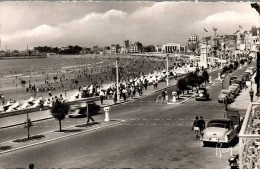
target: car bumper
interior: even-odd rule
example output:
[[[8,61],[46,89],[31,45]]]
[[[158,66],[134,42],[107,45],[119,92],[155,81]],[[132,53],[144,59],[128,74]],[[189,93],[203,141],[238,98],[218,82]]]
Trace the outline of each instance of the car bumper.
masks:
[[[227,141],[222,139],[216,138],[204,139],[206,138],[201,138],[201,141],[206,142],[219,143],[230,143]]]

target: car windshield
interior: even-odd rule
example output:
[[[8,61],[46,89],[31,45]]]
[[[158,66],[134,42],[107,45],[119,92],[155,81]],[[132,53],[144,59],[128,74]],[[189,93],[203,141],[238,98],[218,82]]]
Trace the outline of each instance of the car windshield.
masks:
[[[215,127],[222,128],[226,128],[226,124],[222,123],[210,123],[209,122],[208,127]]]
[[[230,92],[228,91],[223,91],[220,93],[224,94],[228,94]]]

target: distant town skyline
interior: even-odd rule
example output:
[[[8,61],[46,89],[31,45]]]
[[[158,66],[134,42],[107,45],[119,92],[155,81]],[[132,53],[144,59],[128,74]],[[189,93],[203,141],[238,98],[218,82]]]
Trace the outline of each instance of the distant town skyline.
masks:
[[[102,47],[114,44],[119,44],[123,45],[123,41],[127,39],[134,42],[139,41],[145,45],[160,45],[171,42],[185,44],[191,34],[195,34],[200,37],[213,35],[213,27],[217,28],[217,34],[234,34],[240,25],[243,30],[248,30],[253,26],[259,27],[259,14],[252,9],[249,2],[184,2],[0,2],[0,29],[1,49],[4,50],[7,48],[11,50],[17,49],[20,50],[37,46],[50,46],[59,47],[71,45],[78,45],[84,47],[91,47],[97,44]],[[204,31],[205,28],[208,32]]]

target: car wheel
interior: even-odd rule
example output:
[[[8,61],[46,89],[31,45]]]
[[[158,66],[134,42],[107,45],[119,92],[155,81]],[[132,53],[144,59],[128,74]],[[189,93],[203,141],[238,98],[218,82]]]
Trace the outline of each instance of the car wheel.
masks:
[[[203,142],[203,147],[207,147],[208,146],[208,142],[204,141]]]

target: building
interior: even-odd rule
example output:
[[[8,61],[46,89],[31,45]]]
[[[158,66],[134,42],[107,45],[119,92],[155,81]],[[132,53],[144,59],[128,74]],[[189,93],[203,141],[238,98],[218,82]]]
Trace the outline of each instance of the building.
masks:
[[[104,50],[102,47],[98,47],[98,45],[92,47],[92,52],[95,54],[102,54]]]
[[[125,53],[128,53],[130,44],[129,41],[130,40],[125,40],[124,43],[124,47]]]
[[[120,48],[119,44],[112,44],[111,47],[110,51],[111,49],[110,53],[111,51],[111,54],[116,54],[120,52]]]
[[[105,46],[103,52],[106,54],[111,54],[110,46],[106,46],[106,48]]]
[[[169,43],[162,45],[162,52],[165,53],[179,53],[180,51],[180,44],[172,43]]]
[[[82,48],[82,51],[81,49],[80,54],[88,54],[92,53],[92,50],[89,48]]]
[[[198,50],[199,42],[199,37],[196,35],[192,35],[188,38],[187,45],[187,51],[190,52],[194,52]]]
[[[158,45],[155,47],[155,52],[160,53],[162,52],[162,46]]]
[[[133,42],[135,43],[130,43],[129,47],[129,51],[127,52],[132,53],[141,53],[142,51],[142,47],[143,49],[142,44],[143,43],[137,42]]]

